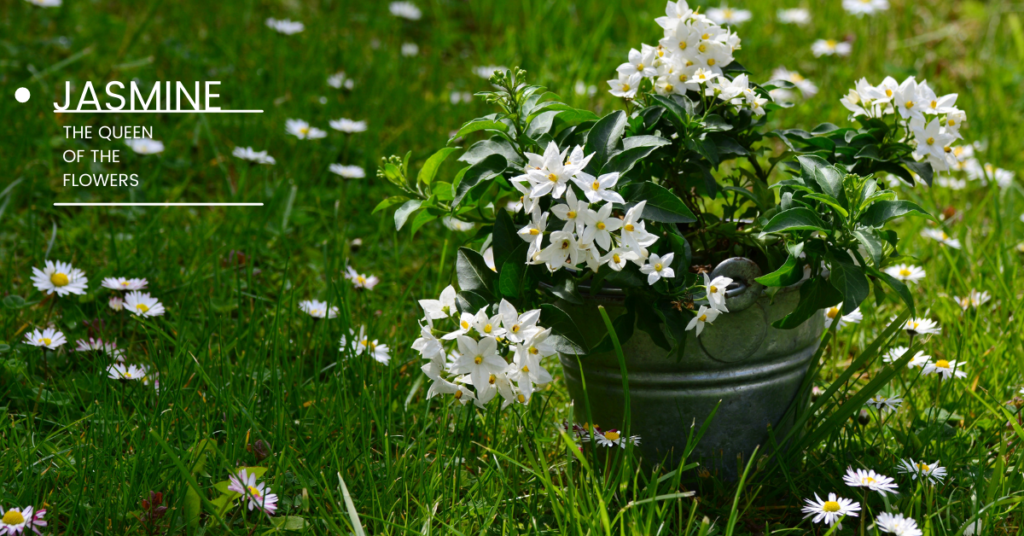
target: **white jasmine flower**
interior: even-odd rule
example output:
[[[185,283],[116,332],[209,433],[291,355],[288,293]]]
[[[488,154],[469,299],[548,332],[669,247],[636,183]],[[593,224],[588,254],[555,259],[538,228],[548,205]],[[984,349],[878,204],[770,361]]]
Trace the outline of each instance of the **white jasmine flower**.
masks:
[[[503,298],[499,305],[499,311],[505,338],[512,342],[517,343],[523,342],[530,338],[540,329],[537,325],[540,317],[540,310],[531,310],[519,315],[514,306]]]
[[[877,12],[888,10],[889,6],[888,0],[843,0],[842,5],[847,12],[860,16],[873,14]]]
[[[450,216],[446,216],[441,219],[442,224],[447,228],[454,231],[467,232],[475,228],[475,224],[472,222],[468,222],[454,218]]]
[[[541,213],[539,206],[534,206],[531,212],[531,223],[518,230],[517,234],[525,241],[530,244],[528,252],[527,258],[531,258],[540,250],[547,222],[548,212]],[[567,228],[570,221],[575,221],[579,213],[574,210],[567,209],[563,211],[567,218],[571,216],[567,223]],[[567,202],[576,202],[575,196],[570,191],[567,195]],[[556,217],[560,212],[559,208],[567,205],[559,205],[551,209],[556,215]]]
[[[933,119],[925,125],[922,125],[914,121],[911,122],[911,129],[914,135],[917,146],[915,150],[915,154],[922,158],[931,157],[942,160],[946,158],[946,148],[957,139],[954,135],[946,133],[941,125],[939,119]]]
[[[347,133],[357,133],[367,131],[367,125],[366,121],[359,121],[342,118],[341,119],[329,121],[329,126],[336,130]]]
[[[703,273],[704,286],[706,293],[706,297],[711,307],[721,312],[729,313],[725,303],[728,288],[735,280],[724,276],[718,276],[713,279],[710,278],[707,273]]]
[[[888,397],[878,394],[876,394],[867,401],[866,404],[874,407],[880,411],[887,409],[894,411],[898,409],[904,399],[897,397]]]
[[[940,359],[934,362],[924,365],[923,372],[924,375],[935,374],[939,374],[942,380],[947,380],[951,378],[965,378],[967,375],[965,371],[959,370],[966,365],[955,360],[949,361],[944,359]]]
[[[119,312],[123,310],[124,303],[123,299],[119,296],[111,296],[108,302],[108,306],[113,310]]]
[[[257,482],[257,478],[255,474],[249,474],[244,467],[238,471],[237,476],[232,474],[229,478],[229,485],[227,489],[241,495],[247,499],[248,508],[250,511],[257,509],[270,515],[273,515],[277,511],[278,495],[271,493],[271,488],[266,486],[265,483]]]
[[[693,12],[688,6],[686,0],[680,0],[676,2],[668,1],[666,7],[666,15],[655,19],[660,26],[667,30],[675,28],[677,24],[688,21],[693,16]]]
[[[339,72],[328,77],[327,81],[328,85],[337,89],[343,88],[349,90],[353,89],[354,85],[354,80],[348,78],[344,72]]]
[[[457,340],[459,356],[453,364],[450,371],[454,374],[468,374],[472,384],[479,389],[489,384],[490,375],[502,374],[507,364],[497,353],[497,343],[495,339],[488,337],[482,338],[479,342],[465,336],[459,336]]]
[[[162,142],[146,138],[139,138],[135,139],[129,139],[125,140],[125,144],[127,145],[136,153],[144,155],[158,154],[164,151],[164,145]]]
[[[908,348],[903,346],[898,346],[889,350],[883,357],[883,362],[891,364],[899,360],[908,350]],[[929,355],[925,355],[923,351],[918,351],[911,359],[907,366],[911,368],[922,367],[929,362],[931,358]]]
[[[47,260],[43,269],[32,268],[33,275],[31,279],[34,285],[38,290],[47,294],[55,293],[61,297],[70,294],[85,294],[88,281],[83,271],[75,268],[69,263]]]
[[[901,514],[891,514],[887,512],[881,512],[874,519],[876,525],[878,529],[884,532],[896,534],[898,536],[922,536],[922,531],[918,528],[915,520],[911,518],[906,518]]]
[[[712,324],[721,312],[716,309],[701,305],[694,318],[687,324],[686,331],[697,329],[695,334],[698,338],[704,328],[705,324]]]
[[[104,278],[101,284],[102,287],[113,290],[138,290],[146,288],[148,281],[144,278],[134,278],[130,279],[124,278]]]
[[[573,177],[573,181],[581,188],[588,200],[592,203],[597,203],[603,201],[610,203],[615,203],[624,204],[625,202],[621,195],[613,190],[621,176],[616,172],[601,175],[596,178],[584,172],[580,171]]]
[[[912,335],[920,335],[939,334],[941,333],[941,329],[934,320],[924,318],[909,318],[902,328]]]
[[[422,14],[419,8],[411,2],[403,1],[389,3],[389,10],[392,15],[397,17],[415,21],[421,18]]]
[[[127,380],[138,381],[147,376],[147,368],[135,365],[128,365],[121,363],[114,363],[107,368],[108,378],[118,380]]]
[[[622,76],[618,79],[608,80],[611,95],[627,99],[631,99],[635,97],[642,78],[642,74],[636,73],[634,75]]]
[[[812,523],[824,523],[830,527],[846,516],[853,517],[857,517],[861,509],[860,504],[848,499],[837,497],[835,493],[829,493],[828,500],[822,500],[816,493],[814,500],[805,499],[806,506],[801,509],[806,514],[805,518],[813,516]]]
[[[276,164],[276,160],[265,151],[256,151],[251,147],[235,147],[232,153],[235,157],[261,164],[272,165]]]
[[[915,462],[911,459],[907,459],[900,462],[899,472],[902,473],[910,474],[915,481],[919,478],[932,484],[936,484],[942,482],[947,473],[945,468],[939,466],[939,461],[929,464],[921,462]]]
[[[158,300],[147,293],[136,291],[132,291],[125,296],[124,303],[124,307],[130,312],[135,315],[145,317],[151,317],[160,316],[165,313],[165,308]]]
[[[586,243],[596,242],[603,250],[610,250],[612,243],[611,233],[618,230],[622,225],[622,220],[611,215],[612,203],[606,203],[598,210],[588,209],[584,215],[584,220],[586,227],[581,240]],[[657,269],[658,275],[654,280],[661,277],[673,277],[675,273],[669,268],[663,273],[661,269]],[[665,262],[666,267],[671,263],[670,254]]]
[[[472,329],[472,325],[475,320],[475,315],[467,312],[464,312],[460,314],[458,322],[458,328],[454,331],[442,336],[442,340],[453,340],[460,336],[468,333]]]
[[[966,297],[962,298],[958,297],[954,297],[955,300],[965,312],[969,307],[977,308],[986,303],[991,299],[990,294],[986,291],[979,292],[973,288]]]
[[[439,394],[451,394],[453,397],[464,405],[469,402],[475,400],[475,396],[473,392],[461,385],[456,384],[440,378],[436,378],[428,389],[427,396],[428,400]]]
[[[938,241],[945,245],[955,249],[961,249],[961,244],[958,239],[952,238],[940,229],[933,229],[929,228],[921,231],[922,236]]]
[[[361,289],[372,290],[380,281],[379,277],[372,275],[368,276],[357,272],[350,266],[347,266],[344,276],[347,279],[352,282],[356,289]]]
[[[491,316],[487,315],[487,308],[485,307],[478,311],[471,322],[472,328],[482,337],[489,337],[499,339],[505,334],[505,330],[502,326],[502,314]]]
[[[449,284],[441,293],[438,300],[419,300],[420,305],[428,319],[440,319],[447,318],[457,313],[456,302],[457,293],[453,286]]]
[[[854,469],[849,466],[843,480],[848,486],[855,487],[865,487],[873,491],[876,491],[883,495],[887,493],[897,495],[897,486],[892,478],[879,474],[872,470],[858,469]]]
[[[555,216],[564,221],[563,231],[582,235],[585,227],[587,215],[589,211],[589,205],[586,201],[577,199],[575,193],[571,188],[567,188],[565,195],[565,203],[556,205],[551,207],[551,211]],[[547,212],[539,221],[541,223],[546,223]],[[535,210],[539,211],[539,207],[535,207]],[[538,222],[536,216],[533,221]],[[522,237],[522,229],[520,233]]]
[[[337,316],[339,309],[335,306],[328,307],[327,303],[319,300],[304,300],[299,302],[299,308],[314,318],[334,318]]]
[[[365,171],[362,167],[354,165],[346,165],[335,163],[329,165],[329,171],[346,179],[363,179],[366,175]]]
[[[27,344],[39,347],[43,347],[54,350],[67,342],[63,333],[49,326],[41,331],[37,329],[25,334]]]
[[[674,253],[670,253],[662,257],[656,254],[652,254],[648,260],[647,264],[640,268],[641,272],[648,275],[648,284],[653,285],[662,278],[670,279],[674,277],[674,270],[670,267],[674,257]]]
[[[807,9],[799,8],[793,8],[791,9],[781,9],[777,11],[778,20],[783,23],[788,24],[805,25],[810,22],[810,13]]]
[[[657,240],[656,236],[646,232],[644,224],[641,220],[646,201],[642,201],[628,210],[624,218],[620,233],[623,244],[629,248],[638,252],[651,245]]]
[[[607,253],[604,258],[600,260],[600,264],[607,264],[613,271],[621,271],[629,261],[636,261],[639,259],[639,255],[635,251],[625,248],[615,248]]]
[[[620,79],[624,77],[630,77],[636,73],[643,77],[655,77],[658,73],[655,64],[655,48],[644,45],[642,52],[635,49],[631,49],[628,55],[628,61],[620,65],[617,69]]]
[[[751,19],[751,12],[747,10],[729,8],[727,5],[723,4],[720,8],[709,8],[707,12],[707,17],[718,24],[740,24]]]
[[[304,24],[300,22],[292,21],[288,19],[279,20],[272,18],[268,18],[265,22],[268,27],[284,35],[293,35],[304,31]]]
[[[542,197],[550,193],[554,198],[560,198],[568,187],[570,179],[589,162],[590,158],[585,158],[579,154],[581,160],[567,164],[563,162],[566,154],[559,152],[558,146],[553,141],[548,144],[542,157],[541,167],[537,169],[527,169],[527,176],[532,185],[531,197],[537,198]]]
[[[539,261],[547,264],[550,271],[554,272],[561,268],[568,266],[573,268],[579,264],[581,254],[584,254],[575,236],[571,232],[559,231],[551,233],[550,238],[551,242],[549,246],[539,252],[538,257]]]
[[[843,303],[838,304],[825,309],[826,325],[826,329],[831,328],[832,323],[836,322],[838,317],[838,322],[837,329],[841,329],[846,325],[859,323],[863,320],[863,316],[858,307],[853,311],[846,315],[841,315]]]
[[[849,43],[841,41],[837,41],[830,39],[819,39],[812,44],[812,52],[815,57],[838,55],[839,56],[847,56],[852,52],[852,47]]]
[[[33,505],[22,508],[12,507],[8,509],[0,508],[0,514],[4,514],[0,518],[0,533],[9,536],[17,536],[25,534],[29,528],[38,535],[42,533],[41,528],[45,528],[48,523],[44,518],[46,510],[34,510]],[[60,5],[60,0],[29,0],[33,3],[42,7],[56,7]]]
[[[327,133],[324,131],[315,127],[311,127],[308,122],[298,119],[288,119],[286,122],[286,132],[300,139],[318,139],[326,137]]]
[[[441,341],[434,336],[430,324],[421,327],[421,336],[413,342],[412,348],[420,353],[422,357],[443,366],[446,353]],[[345,351],[346,339],[343,335],[341,339],[341,351]],[[436,380],[437,373],[432,376],[427,374]],[[435,371],[439,374],[440,370],[439,368]]]
[[[884,272],[894,278],[904,282],[916,283],[925,277],[926,273],[924,269],[915,265],[899,264],[885,268]]]
[[[893,106],[905,120],[916,119],[920,121],[924,121],[923,114],[926,108],[926,103],[921,94],[920,87],[914,77],[908,77],[893,93],[892,98]]]
[[[979,519],[974,522],[975,523],[965,524],[963,528],[963,536],[977,536],[983,534],[982,530],[983,526],[982,524],[982,520]],[[912,536],[921,536],[920,530],[918,532],[911,535]]]

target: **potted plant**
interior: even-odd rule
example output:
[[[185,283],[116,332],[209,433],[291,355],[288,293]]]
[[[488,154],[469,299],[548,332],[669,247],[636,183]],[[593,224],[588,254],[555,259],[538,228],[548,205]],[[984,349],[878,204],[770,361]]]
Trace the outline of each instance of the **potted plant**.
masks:
[[[428,396],[443,394],[465,403],[528,404],[536,388],[550,381],[553,356],[559,355],[578,421],[588,423],[580,437],[623,445],[638,438],[618,431],[625,426],[641,438],[640,451],[656,460],[683,452],[691,424],[716,414],[696,453],[731,472],[737,459],[766,444],[769,427],[785,427],[786,410],[801,399],[801,388],[826,326],[856,319],[858,307],[873,291],[878,301],[893,295],[913,312],[914,302],[906,286],[883,270],[899,258],[899,236],[886,226],[893,218],[926,212],[886,187],[891,175],[911,184],[957,164],[953,149],[965,114],[953,106],[955,95],[938,98],[925,82],[886,80],[876,87],[861,79],[842,101],[857,126],[820,125],[809,131],[768,129],[768,116],[786,106],[772,100],[773,91],[793,88],[787,80],[755,85],[734,57],[740,38],[701,15],[670,3],[659,45],[634,49],[609,85],[625,106],[602,117],[559,102],[517,68],[492,75],[494,91],[479,94],[498,111],[467,122],[412,176],[409,156],[384,158],[378,174],[402,191],[378,204],[377,211],[396,205],[395,226],[413,231],[441,217],[478,223],[479,233],[455,258],[458,289],[449,285],[437,299],[422,299],[421,335],[412,346],[427,360],[423,370],[432,381]],[[437,175],[446,158],[457,152],[464,165],[450,180]],[[483,135],[466,150],[454,145],[461,139]]]

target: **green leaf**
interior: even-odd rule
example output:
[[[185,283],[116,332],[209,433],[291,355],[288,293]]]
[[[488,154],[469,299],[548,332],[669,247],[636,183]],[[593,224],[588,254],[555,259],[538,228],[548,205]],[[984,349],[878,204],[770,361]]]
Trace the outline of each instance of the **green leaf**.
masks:
[[[390,207],[399,203],[402,203],[410,199],[406,196],[399,195],[389,197],[381,201],[374,209],[371,214],[374,214],[380,211],[385,210]]]
[[[430,185],[437,173],[440,167],[450,154],[461,148],[459,147],[445,147],[433,154],[424,164],[417,177],[418,182],[426,185]]]
[[[636,320],[636,315],[632,309],[627,308],[627,311],[614,319],[613,323],[613,327],[620,343],[623,344],[633,336]],[[592,354],[610,352],[614,350],[614,346],[612,342],[610,334],[606,333],[602,339],[591,351]]]
[[[508,166],[508,162],[504,156],[500,154],[491,154],[473,165],[468,169],[462,179],[458,184],[455,197],[453,201],[453,206],[458,206],[469,191],[480,183],[494,178],[502,173]]]
[[[926,162],[918,162],[909,158],[904,158],[902,161],[904,165],[920,177],[929,187],[932,186],[933,176],[933,169],[930,163]]]
[[[409,200],[402,205],[396,212],[394,218],[396,230],[400,230],[404,225],[410,216],[417,210],[418,210],[423,202],[422,200]]]
[[[642,217],[646,220],[665,223],[688,223],[696,221],[696,217],[680,198],[665,188],[651,182],[638,182],[626,186],[622,191],[623,196],[632,206],[642,201],[646,201]]]
[[[475,292],[487,298],[493,298],[495,293],[497,274],[488,267],[482,255],[478,252],[468,248],[462,247],[458,251],[456,263],[456,270],[459,287],[463,291]]]
[[[587,153],[595,153],[589,166],[597,170],[602,169],[607,161],[609,156],[616,148],[624,132],[627,122],[627,117],[624,111],[619,110],[605,116],[592,127],[587,138]]]
[[[445,214],[445,212],[439,209],[433,208],[429,208],[416,215],[411,224],[410,225],[410,234],[413,236],[426,224],[437,219]]]
[[[623,146],[624,150],[642,147],[653,147],[655,148],[671,144],[671,141],[659,136],[646,135],[630,136],[623,139]]]
[[[775,328],[784,329],[792,329],[798,327],[814,315],[820,313],[821,309],[837,304],[843,300],[843,296],[840,292],[821,276],[816,276],[804,282],[800,289],[800,300],[794,311],[772,324]]]
[[[915,212],[922,214],[930,218],[931,216],[927,211],[918,205],[910,201],[900,200],[896,201],[878,201],[872,204],[859,218],[859,223],[866,226],[878,228],[882,226],[891,219]]]
[[[535,139],[550,132],[556,117],[564,111],[560,110],[554,110],[541,113],[532,119],[526,131],[526,136]]]
[[[774,287],[782,287],[791,285],[796,283],[803,277],[803,270],[798,268],[800,265],[798,257],[793,255],[789,255],[785,263],[778,269],[768,274],[762,275],[754,280],[765,286]]]
[[[844,174],[831,165],[821,157],[810,155],[801,155],[796,158],[800,163],[802,171],[802,176],[805,181],[812,180],[816,182],[822,189],[827,194],[838,200],[843,199],[843,186],[842,182]]]
[[[521,257],[512,256],[512,252],[521,244],[527,244],[518,234],[518,229],[508,211],[500,209],[496,211],[495,223],[492,233],[494,258],[495,266],[502,268],[510,259],[518,261],[521,264],[525,264],[526,260],[525,252]]]
[[[675,126],[677,130],[681,132],[685,130],[687,125],[687,119],[689,115],[683,107],[673,99],[664,96],[654,95],[652,99],[663,106],[668,113],[668,117],[671,123]]]
[[[474,165],[494,155],[501,155],[509,162],[517,164],[521,164],[522,160],[508,141],[503,138],[497,136],[487,140],[483,140],[476,143],[467,150],[458,160]]]
[[[804,196],[804,199],[810,199],[818,201],[827,205],[834,209],[842,218],[846,218],[849,216],[849,212],[845,208],[841,206],[838,200],[827,194],[811,193]]]
[[[524,286],[524,279],[526,275],[528,267],[524,261],[529,245],[521,240],[519,246],[513,250],[513,258],[498,266],[500,267],[498,287],[501,295],[510,299],[517,299],[521,296]]]
[[[569,314],[555,304],[549,303],[540,304],[541,314],[540,324],[551,328],[553,333],[559,337],[556,347],[559,352],[572,355],[585,355],[589,352],[586,343],[581,331]]]
[[[507,132],[509,127],[506,123],[492,119],[478,118],[466,123],[453,135],[449,139],[447,143],[450,144],[459,138],[471,133],[483,130],[497,130],[503,132]]]
[[[640,146],[626,149],[617,153],[601,168],[600,173],[603,174],[617,172],[623,175],[627,173],[642,159],[648,156],[659,147],[657,146]]]
[[[852,233],[858,241],[870,255],[875,266],[881,266],[883,251],[882,239],[877,236],[874,230],[863,228],[857,228]]]
[[[440,181],[432,183],[431,190],[432,195],[436,196],[438,201],[452,201],[454,198],[454,190],[451,183]]]
[[[843,296],[843,314],[848,314],[857,308],[870,293],[870,285],[862,269],[851,262],[833,256],[830,265],[830,282]],[[848,257],[844,250],[840,254]]]
[[[20,296],[16,295],[9,295],[4,298],[2,302],[5,308],[12,310],[20,309],[27,306],[26,300]]]
[[[299,531],[303,530],[308,526],[308,522],[303,517],[297,516],[286,516],[282,517],[275,517],[271,518],[273,524],[276,528],[289,531]]]
[[[668,351],[672,350],[672,346],[661,329],[662,321],[655,308],[655,300],[634,299],[634,303],[639,327],[650,336],[651,340],[659,347]]]
[[[775,215],[763,229],[763,233],[776,233],[797,230],[812,230],[827,231],[826,225],[814,211],[804,207],[796,207],[781,212]]]

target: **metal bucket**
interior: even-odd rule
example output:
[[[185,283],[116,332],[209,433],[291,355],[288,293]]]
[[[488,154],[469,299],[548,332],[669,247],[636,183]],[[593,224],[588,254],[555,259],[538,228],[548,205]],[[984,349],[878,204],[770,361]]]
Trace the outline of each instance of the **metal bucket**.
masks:
[[[710,275],[731,277],[736,282],[728,289],[726,304],[729,312],[705,327],[699,338],[689,331],[682,357],[657,346],[646,332],[636,328],[631,338],[623,345],[631,404],[631,433],[641,437],[639,450],[646,461],[677,463],[685,449],[692,425],[698,429],[718,404],[714,419],[688,460],[700,459],[703,467],[733,480],[756,447],[768,448],[768,425],[780,441],[792,424],[781,421],[795,400],[824,330],[824,315],[816,315],[797,328],[790,330],[775,329],[770,324],[794,310],[799,300],[798,285],[781,289],[770,298],[754,279],[762,274],[755,262],[744,258],[732,258],[720,263]],[[624,428],[624,400],[620,365],[614,351],[581,356],[561,354],[560,358],[577,422],[591,422],[604,428]],[[572,316],[591,348],[604,337],[607,331],[596,306],[603,305],[612,319],[624,312],[624,294],[613,290],[588,298],[584,305],[558,303]],[[588,388],[584,399],[583,380]]]

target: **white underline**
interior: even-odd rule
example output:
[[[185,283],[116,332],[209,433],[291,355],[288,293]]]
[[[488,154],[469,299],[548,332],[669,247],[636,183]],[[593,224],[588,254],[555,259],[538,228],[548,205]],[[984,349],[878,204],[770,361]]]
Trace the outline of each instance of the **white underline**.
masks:
[[[119,202],[101,203],[78,203],[74,202],[68,203],[61,203],[55,202],[53,206],[104,207],[108,206],[115,207],[130,207],[134,206],[143,207],[218,207],[222,206],[227,207],[260,207],[264,205],[263,203],[215,203],[168,202],[158,203],[125,203]]]
[[[263,110],[54,110],[55,114],[65,113],[96,114],[134,114],[157,113],[176,114],[174,113],[189,114],[211,114],[234,113],[263,113]]]

